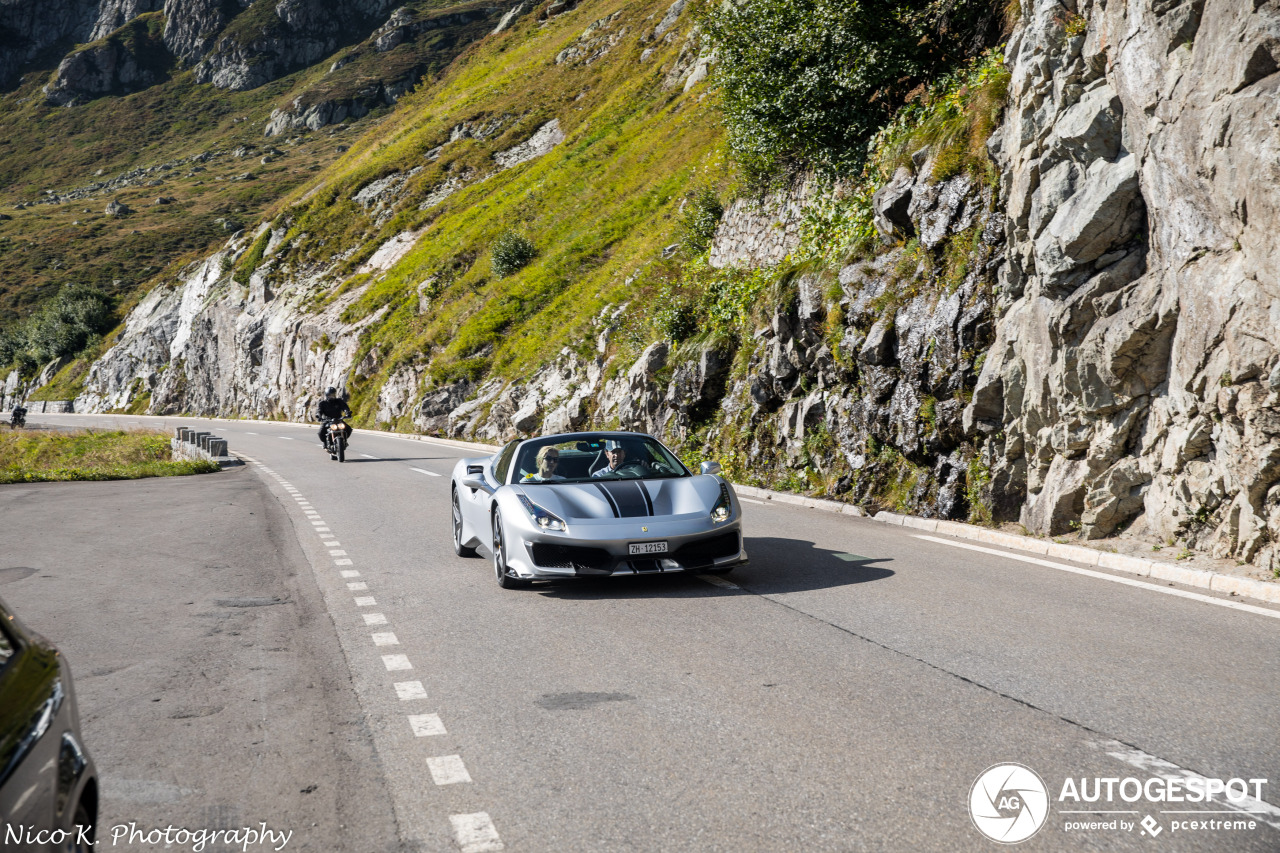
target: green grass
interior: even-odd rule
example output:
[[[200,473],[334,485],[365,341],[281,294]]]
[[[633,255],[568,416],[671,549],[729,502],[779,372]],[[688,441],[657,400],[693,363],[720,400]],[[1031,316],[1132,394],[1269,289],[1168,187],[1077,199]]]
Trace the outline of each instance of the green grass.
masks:
[[[335,246],[361,246],[314,305],[320,308],[341,293],[359,293],[343,318],[352,322],[386,307],[385,317],[369,331],[363,352],[378,350],[381,369],[352,388],[357,415],[371,417],[377,388],[399,364],[428,362],[435,383],[490,375],[517,378],[542,365],[566,346],[576,351],[597,335],[591,323],[606,305],[630,301],[639,319],[657,313],[656,296],[680,279],[680,263],[661,263],[661,249],[676,240],[680,203],[695,186],[720,194],[732,183],[732,171],[724,159],[722,130],[706,88],[664,90],[662,66],[675,58],[679,44],[665,46],[645,65],[638,62],[643,46],[627,37],[601,60],[586,66],[558,66],[551,60],[592,21],[621,10],[613,28],[639,32],[647,16],[666,9],[662,1],[631,5],[617,0],[566,14],[541,27],[530,15],[509,31],[470,48],[436,84],[408,96],[378,129],[355,142],[350,152],[281,206],[290,223],[289,247],[275,255],[279,270],[301,269],[328,262]],[[419,211],[420,201],[445,179],[471,170],[477,176],[494,172],[493,153],[518,144],[554,117],[567,138],[549,154],[465,187],[434,208]],[[406,184],[398,215],[380,226],[351,197],[370,181],[421,168]],[[516,231],[537,246],[538,254],[527,266],[501,279],[493,273],[490,248],[501,234]],[[355,270],[383,242],[401,231],[422,232],[414,248],[392,269],[362,280]],[[506,122],[495,137],[449,143],[434,162],[423,155],[447,141],[455,125],[506,116]],[[418,286],[434,278],[429,312],[418,313]],[[610,356],[631,345],[620,339]]]
[[[65,432],[20,430],[0,432],[0,484],[27,482],[82,480],[112,480],[208,473],[220,470],[217,463],[200,460],[173,460],[168,435],[149,431],[87,431]]]

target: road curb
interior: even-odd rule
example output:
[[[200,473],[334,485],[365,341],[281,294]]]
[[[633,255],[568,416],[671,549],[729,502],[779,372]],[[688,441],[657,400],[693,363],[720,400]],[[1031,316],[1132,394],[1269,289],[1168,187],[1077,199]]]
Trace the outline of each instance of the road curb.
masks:
[[[1095,549],[1002,532],[959,522],[928,519],[882,511],[873,516],[874,521],[977,541],[992,545],[1085,564],[1160,580],[1251,598],[1280,605],[1280,584],[1222,574],[1208,570],[1177,566],[1146,558],[1101,551]]]

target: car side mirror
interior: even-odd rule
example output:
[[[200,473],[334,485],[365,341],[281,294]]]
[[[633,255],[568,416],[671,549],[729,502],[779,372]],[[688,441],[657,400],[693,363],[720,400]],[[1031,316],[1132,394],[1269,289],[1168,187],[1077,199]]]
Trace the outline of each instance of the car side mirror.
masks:
[[[479,490],[490,491],[488,485],[478,478],[474,477],[469,477],[463,481],[463,486],[472,490],[472,491]]]
[[[706,475],[720,475],[722,470],[720,463],[713,461],[703,461],[700,466],[700,473]]]

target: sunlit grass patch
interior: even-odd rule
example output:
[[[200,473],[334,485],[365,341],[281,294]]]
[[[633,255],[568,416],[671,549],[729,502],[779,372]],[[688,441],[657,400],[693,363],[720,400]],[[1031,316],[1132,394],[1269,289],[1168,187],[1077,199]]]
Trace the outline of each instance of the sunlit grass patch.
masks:
[[[202,460],[173,460],[168,434],[151,431],[87,430],[70,432],[19,430],[0,432],[0,484],[28,482],[83,480],[110,480],[209,473],[220,469],[218,463]]]

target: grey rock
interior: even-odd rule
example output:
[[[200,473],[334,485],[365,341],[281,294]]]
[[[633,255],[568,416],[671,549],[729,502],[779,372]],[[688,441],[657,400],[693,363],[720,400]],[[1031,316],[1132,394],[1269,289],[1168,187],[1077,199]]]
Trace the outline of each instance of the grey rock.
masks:
[[[912,200],[912,190],[915,184],[915,176],[906,167],[899,167],[890,181],[876,191],[873,197],[874,225],[881,237],[888,240],[896,236],[909,237],[914,233],[914,226],[909,211]]]

